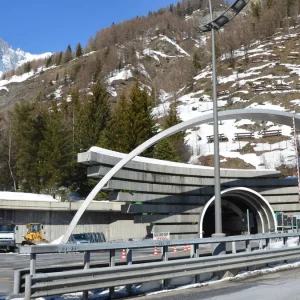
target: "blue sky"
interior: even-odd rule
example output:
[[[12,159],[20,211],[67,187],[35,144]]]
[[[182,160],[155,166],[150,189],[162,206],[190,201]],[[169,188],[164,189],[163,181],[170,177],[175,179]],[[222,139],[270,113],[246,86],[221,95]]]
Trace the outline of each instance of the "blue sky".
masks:
[[[177,0],[87,0],[83,1],[77,0],[4,0],[0,2],[1,14],[0,38],[6,41],[14,49],[19,48],[30,53],[37,54],[48,52],[64,51],[69,43],[73,49],[78,41],[85,46],[90,36],[94,36],[96,32],[102,28],[109,26],[114,22],[116,23],[138,16],[147,15],[149,11],[154,11],[162,7],[166,7],[172,3],[177,3]]]

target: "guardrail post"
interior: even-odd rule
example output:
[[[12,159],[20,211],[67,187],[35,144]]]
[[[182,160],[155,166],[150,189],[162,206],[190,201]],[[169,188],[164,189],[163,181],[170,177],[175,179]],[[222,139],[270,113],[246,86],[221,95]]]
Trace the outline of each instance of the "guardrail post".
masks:
[[[260,239],[259,242],[259,250],[262,250],[263,248],[263,240]]]
[[[36,273],[36,255],[35,253],[31,253],[30,256],[30,275],[32,275]]]
[[[116,250],[112,249],[110,251],[110,262],[109,260],[110,267],[114,267],[115,265],[115,251]],[[109,297],[111,300],[114,296],[114,287],[110,287],[109,290]]]
[[[250,240],[246,240],[246,252],[251,252],[251,247]]]
[[[232,243],[232,254],[236,254],[236,243],[234,240]]]
[[[32,296],[31,290],[32,280],[31,275],[26,275],[25,280],[25,300],[31,300],[31,294]]]
[[[287,237],[283,237],[283,246],[286,247],[288,246],[287,243],[288,238]]]
[[[163,261],[167,262],[168,260],[168,246],[164,246],[160,249],[162,249],[162,261]],[[163,288],[167,287],[168,283],[168,281],[169,280],[166,279],[162,280],[162,286]]]
[[[85,253],[84,251],[84,269],[89,269],[90,267],[90,251],[86,251]],[[88,300],[88,291],[83,291],[83,296],[82,294],[83,300]]]
[[[162,249],[162,261],[168,261],[168,246],[163,246]]]
[[[193,244],[191,245],[190,256],[192,258],[198,258],[199,256],[199,244]]]
[[[84,251],[84,269],[89,269],[90,265],[90,251],[86,251],[85,253]]]
[[[270,248],[270,239],[268,238],[266,238],[266,250],[269,250]]]
[[[199,244],[193,244],[191,247],[190,257],[193,258],[199,258]],[[196,283],[200,283],[200,275],[195,275],[195,281]]]
[[[126,254],[127,265],[132,265],[132,251],[131,249],[127,249]],[[125,286],[127,287],[126,288],[128,295],[131,295],[132,291],[132,285],[130,284]]]
[[[18,294],[20,293],[21,279],[21,271],[19,270],[15,270],[14,273],[14,285],[13,292],[14,294]]]

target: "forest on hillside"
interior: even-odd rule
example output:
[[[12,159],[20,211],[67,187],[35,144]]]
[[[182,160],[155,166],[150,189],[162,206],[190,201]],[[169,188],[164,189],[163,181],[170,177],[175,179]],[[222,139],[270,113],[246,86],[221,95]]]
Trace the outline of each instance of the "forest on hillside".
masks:
[[[128,153],[142,143],[156,134],[158,130],[157,122],[152,113],[153,105],[153,100],[137,81],[128,96],[123,94],[120,101],[112,110],[106,88],[101,82],[97,82],[92,88],[92,93],[80,101],[77,90],[72,93],[71,98],[60,103],[51,101],[50,105],[37,99],[33,102],[23,101],[16,105],[12,111],[1,117],[0,122],[1,126],[0,137],[0,190],[7,190],[64,195],[69,191],[78,191],[81,195],[85,196],[94,184],[93,180],[88,181],[86,173],[86,166],[82,166],[77,163],[77,153],[86,151],[92,146],[98,146],[122,152]],[[143,155],[154,158],[175,161],[188,161],[188,152],[184,140],[184,133],[180,133],[159,143],[147,151]],[[181,122],[173,105],[163,123],[163,128],[168,128]]]
[[[64,52],[55,53],[47,59],[29,62],[15,70],[2,74],[7,79],[14,75],[19,75],[42,66],[62,66],[61,71],[56,74],[56,78],[49,79],[49,85],[54,85],[55,81],[62,80],[69,90],[68,96],[59,101],[46,98],[42,93],[31,99],[22,99],[12,108],[0,113],[0,190],[8,190],[41,193],[64,193],[69,190],[77,190],[84,197],[95,183],[86,177],[86,167],[77,164],[77,153],[86,151],[93,145],[127,153],[158,132],[180,122],[176,109],[177,101],[176,96],[164,120],[157,120],[152,113],[153,107],[159,103],[156,91],[162,89],[175,95],[179,89],[185,86],[195,92],[199,87],[193,84],[193,77],[210,63],[210,42],[194,44],[201,38],[194,27],[202,21],[207,9],[207,0],[185,0],[142,17],[115,24],[96,33],[95,37],[90,38],[85,47],[78,43],[74,52],[69,45]],[[251,1],[248,9],[217,34],[216,48],[218,57],[225,56],[229,65],[234,66],[237,62],[234,51],[243,47],[247,57],[247,48],[255,41],[272,35],[278,27],[290,27],[298,22],[300,0],[262,0]],[[138,75],[139,59],[136,54],[142,52],[153,38],[161,33],[180,44],[191,56],[181,58],[170,63],[166,60],[166,65],[157,65],[147,56],[142,59],[150,78],[151,90],[144,84],[144,78]],[[184,133],[180,133],[158,144],[143,155],[160,159],[186,162],[189,158],[189,150],[184,141]],[[134,66],[137,73],[134,82],[129,91],[121,93],[116,103],[111,103],[105,80],[109,74],[115,70],[119,70],[128,65]],[[77,59],[91,53],[96,54],[83,61]],[[213,2],[215,6],[227,4],[222,0]],[[199,9],[202,17],[194,17]],[[161,72],[162,67],[168,71]]]

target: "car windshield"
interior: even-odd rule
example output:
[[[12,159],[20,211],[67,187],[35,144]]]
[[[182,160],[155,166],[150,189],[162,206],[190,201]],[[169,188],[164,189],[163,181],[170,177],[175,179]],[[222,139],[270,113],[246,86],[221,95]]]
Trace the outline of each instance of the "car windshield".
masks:
[[[0,224],[0,232],[5,232],[7,233],[14,232],[15,226],[14,224]]]
[[[75,234],[73,235],[75,239],[87,239],[86,235],[84,234]]]

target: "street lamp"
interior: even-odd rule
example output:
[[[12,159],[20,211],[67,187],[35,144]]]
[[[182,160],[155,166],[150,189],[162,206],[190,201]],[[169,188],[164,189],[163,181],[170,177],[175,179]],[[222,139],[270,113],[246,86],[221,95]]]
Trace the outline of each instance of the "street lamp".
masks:
[[[225,236],[222,232],[222,218],[221,195],[220,172],[219,144],[218,114],[217,91],[217,82],[216,65],[215,42],[215,31],[221,28],[229,22],[247,5],[250,0],[235,0],[231,6],[221,15],[213,20],[213,13],[211,0],[207,0],[209,1],[209,5],[211,20],[210,22],[202,26],[196,27],[196,30],[201,33],[211,31],[212,47],[212,70],[213,92],[213,106],[214,128],[214,174],[215,196],[215,234],[212,236]],[[221,253],[224,250],[220,250]]]

